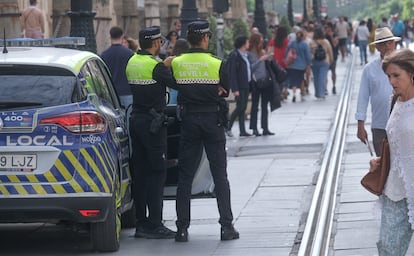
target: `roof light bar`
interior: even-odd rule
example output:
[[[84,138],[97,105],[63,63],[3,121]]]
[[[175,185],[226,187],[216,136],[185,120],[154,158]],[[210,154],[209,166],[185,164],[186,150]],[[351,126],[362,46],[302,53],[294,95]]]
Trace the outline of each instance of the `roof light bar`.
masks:
[[[85,45],[85,38],[83,37],[60,37],[58,38],[36,39],[26,38],[22,38],[6,39],[6,46],[11,47],[16,46],[37,47],[50,47],[68,45],[74,46]],[[4,46],[4,42],[0,40],[0,47]]]

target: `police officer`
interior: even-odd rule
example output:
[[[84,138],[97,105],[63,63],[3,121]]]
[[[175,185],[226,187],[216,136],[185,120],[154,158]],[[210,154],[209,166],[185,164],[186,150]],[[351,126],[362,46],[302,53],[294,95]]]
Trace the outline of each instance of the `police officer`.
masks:
[[[173,75],[178,87],[178,102],[182,109],[181,133],[178,164],[179,172],[176,203],[177,219],[176,224],[178,229],[175,242],[188,242],[188,228],[190,224],[190,204],[192,184],[197,167],[198,153],[204,144],[215,185],[215,190],[220,217],[219,222],[221,226],[221,240],[239,239],[239,233],[234,229],[230,198],[230,188],[226,168],[227,164],[225,146],[226,141],[225,134],[225,118],[221,118],[223,114],[220,108],[225,102],[224,97],[228,96],[228,86],[226,82],[225,66],[220,59],[207,52],[210,37],[209,22],[201,20],[188,23],[187,39],[191,46],[189,51],[173,59],[172,64]]]
[[[166,84],[173,84],[171,71],[167,66],[171,66],[171,57],[162,62],[155,58],[158,55],[162,42],[159,26],[144,28],[139,33],[139,41],[142,49],[129,60],[126,69],[126,73],[133,97],[132,111],[130,123],[130,134],[132,141],[133,193],[136,209],[136,215],[137,219],[135,237],[142,237],[154,239],[174,238],[175,232],[162,225],[163,195],[163,190],[166,178],[167,130],[163,112],[166,104]]]

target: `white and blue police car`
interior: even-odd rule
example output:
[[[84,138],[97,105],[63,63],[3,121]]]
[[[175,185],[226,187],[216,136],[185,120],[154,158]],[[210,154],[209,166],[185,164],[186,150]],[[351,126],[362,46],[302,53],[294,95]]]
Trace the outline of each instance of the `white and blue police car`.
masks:
[[[10,223],[48,222],[53,223],[66,222],[86,224],[89,228],[94,248],[99,251],[116,251],[119,247],[122,214],[130,212],[133,202],[131,198],[131,176],[129,168],[129,152],[128,133],[125,120],[125,111],[121,106],[108,70],[103,61],[96,54],[86,51],[43,46],[45,45],[82,43],[82,38],[59,38],[44,40],[14,40],[4,41],[0,53],[0,222]],[[31,47],[34,43],[44,47]],[[134,216],[128,221],[133,221]]]

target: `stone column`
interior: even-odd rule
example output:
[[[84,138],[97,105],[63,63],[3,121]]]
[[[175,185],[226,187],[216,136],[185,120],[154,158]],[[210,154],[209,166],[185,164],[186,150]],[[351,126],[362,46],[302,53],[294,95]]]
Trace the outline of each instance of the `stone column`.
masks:
[[[2,41],[4,37],[3,32],[4,34],[4,29],[2,28],[5,28],[5,34],[6,38],[15,38],[22,37],[21,34],[21,30],[20,23],[19,19],[21,11],[19,8],[17,1],[7,1],[9,2],[4,2],[0,3],[0,38]]]
[[[146,27],[155,26],[160,26],[160,18],[159,5],[159,1],[157,0],[147,0],[145,4],[145,25]]]

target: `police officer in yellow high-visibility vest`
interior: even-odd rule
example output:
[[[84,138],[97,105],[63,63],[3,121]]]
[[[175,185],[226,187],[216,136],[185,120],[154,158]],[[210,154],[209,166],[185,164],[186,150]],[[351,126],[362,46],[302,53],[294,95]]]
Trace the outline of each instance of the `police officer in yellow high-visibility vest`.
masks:
[[[176,224],[178,229],[175,242],[188,242],[188,228],[190,224],[190,204],[192,183],[196,171],[200,148],[204,145],[215,185],[215,190],[220,217],[219,222],[221,226],[221,240],[239,239],[239,233],[235,230],[232,222],[233,218],[230,199],[230,188],[227,176],[227,163],[225,145],[226,141],[225,132],[227,110],[221,108],[226,103],[224,97],[228,96],[228,87],[225,66],[221,60],[207,52],[210,37],[209,22],[202,20],[189,23],[187,35],[187,39],[191,46],[190,50],[173,59],[172,64],[173,75],[178,87],[178,103],[181,109],[181,133],[178,164],[179,174],[176,203],[177,219]]]
[[[176,233],[164,226],[162,220],[163,198],[163,190],[166,179],[167,130],[165,117],[163,112],[166,105],[166,86],[175,83],[172,79],[171,71],[168,67],[171,63],[171,58],[161,62],[154,57],[158,55],[162,43],[160,29],[157,25],[153,27],[145,28],[139,32],[139,40],[142,50],[132,56],[127,64],[126,73],[133,97],[132,110],[129,129],[132,142],[133,190],[133,195],[136,208],[136,215],[137,219],[135,237],[141,237],[157,239],[174,238]]]

